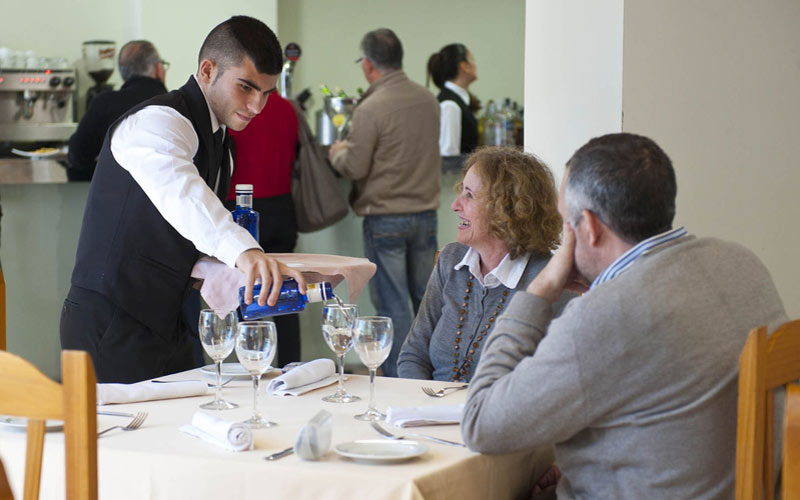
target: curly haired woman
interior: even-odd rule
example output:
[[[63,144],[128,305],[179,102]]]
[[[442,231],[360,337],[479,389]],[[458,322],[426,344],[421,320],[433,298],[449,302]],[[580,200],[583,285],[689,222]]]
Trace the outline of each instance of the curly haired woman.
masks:
[[[550,259],[551,251],[558,245],[562,223],[557,207],[557,195],[551,171],[534,156],[509,148],[481,148],[467,158],[463,171],[463,179],[455,188],[461,192],[451,206],[459,218],[457,243],[448,244],[441,250],[418,313],[399,356],[398,363],[399,377],[469,382],[496,319],[516,291],[524,290]],[[554,307],[557,315],[572,295],[565,294]]]

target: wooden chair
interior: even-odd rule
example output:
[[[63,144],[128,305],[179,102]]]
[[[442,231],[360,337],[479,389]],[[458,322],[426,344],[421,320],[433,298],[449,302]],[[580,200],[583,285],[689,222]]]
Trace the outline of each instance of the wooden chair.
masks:
[[[785,500],[800,500],[800,385],[792,384],[787,389],[783,439],[784,439],[783,454],[783,495]]]
[[[96,380],[91,359],[86,352],[64,350],[61,357],[63,383],[59,384],[40,372],[34,365],[18,356],[0,350],[0,414],[23,417],[28,417],[24,491],[23,498],[27,500],[36,500],[39,494],[46,420],[64,420],[64,432],[66,479],[66,499],[71,500],[97,500],[97,461]]]
[[[736,463],[736,500],[774,499],[773,428],[774,406],[773,389],[787,385],[800,378],[800,321],[792,321],[783,325],[768,338],[766,326],[762,326],[751,331],[740,357],[739,364]],[[798,493],[787,490],[791,464],[784,460],[782,498],[797,498]],[[784,453],[788,445],[788,440],[784,439]]]
[[[2,462],[0,460],[0,500],[13,500],[13,497]]]
[[[6,296],[4,276],[3,277],[2,267],[0,267],[0,350],[6,350]]]

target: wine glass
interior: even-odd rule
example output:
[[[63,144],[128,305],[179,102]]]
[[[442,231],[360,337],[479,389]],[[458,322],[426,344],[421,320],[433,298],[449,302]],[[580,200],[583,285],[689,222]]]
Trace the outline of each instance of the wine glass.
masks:
[[[258,412],[258,392],[261,375],[270,367],[276,352],[277,339],[276,324],[271,321],[251,321],[238,323],[235,350],[240,363],[252,376],[253,382],[253,416],[243,422],[252,428],[265,428],[278,425],[263,418]]]
[[[346,403],[360,400],[360,397],[348,393],[344,387],[344,359],[346,352],[353,346],[353,331],[357,314],[357,304],[334,304],[324,306],[322,316],[322,333],[327,344],[335,353],[337,357],[339,375],[338,388],[335,393],[321,398],[325,402]]]
[[[385,419],[385,415],[378,411],[375,405],[375,376],[377,368],[385,361],[389,354],[392,346],[393,332],[392,318],[379,316],[369,316],[356,318],[353,340],[355,348],[362,363],[369,369],[370,377],[370,399],[369,406],[366,412],[355,416],[357,420],[372,421]]]
[[[238,408],[237,404],[229,402],[223,399],[221,393],[221,368],[222,362],[232,351],[234,347],[237,319],[234,310],[223,315],[219,315],[213,309],[205,309],[200,311],[199,322],[199,337],[206,352],[216,364],[217,380],[215,395],[215,399],[200,406],[201,409],[220,410]]]

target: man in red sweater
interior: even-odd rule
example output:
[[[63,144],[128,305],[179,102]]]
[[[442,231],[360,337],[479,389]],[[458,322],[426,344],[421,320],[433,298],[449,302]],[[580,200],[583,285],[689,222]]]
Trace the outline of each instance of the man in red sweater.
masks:
[[[227,205],[230,210],[235,206],[235,184],[253,184],[253,207],[259,214],[259,242],[265,253],[293,253],[297,238],[297,227],[291,193],[291,170],[296,157],[298,137],[298,119],[291,103],[273,91],[262,112],[254,117],[243,131],[228,130],[235,142],[234,167]],[[299,318],[294,314],[274,317],[279,336],[277,361],[278,367],[300,359]]]

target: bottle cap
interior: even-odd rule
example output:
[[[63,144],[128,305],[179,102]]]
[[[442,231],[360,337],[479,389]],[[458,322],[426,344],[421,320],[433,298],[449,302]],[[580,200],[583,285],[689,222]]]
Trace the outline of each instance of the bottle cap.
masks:
[[[236,184],[235,187],[235,191],[240,192],[240,191],[249,192],[253,193],[253,185],[251,184]]]

